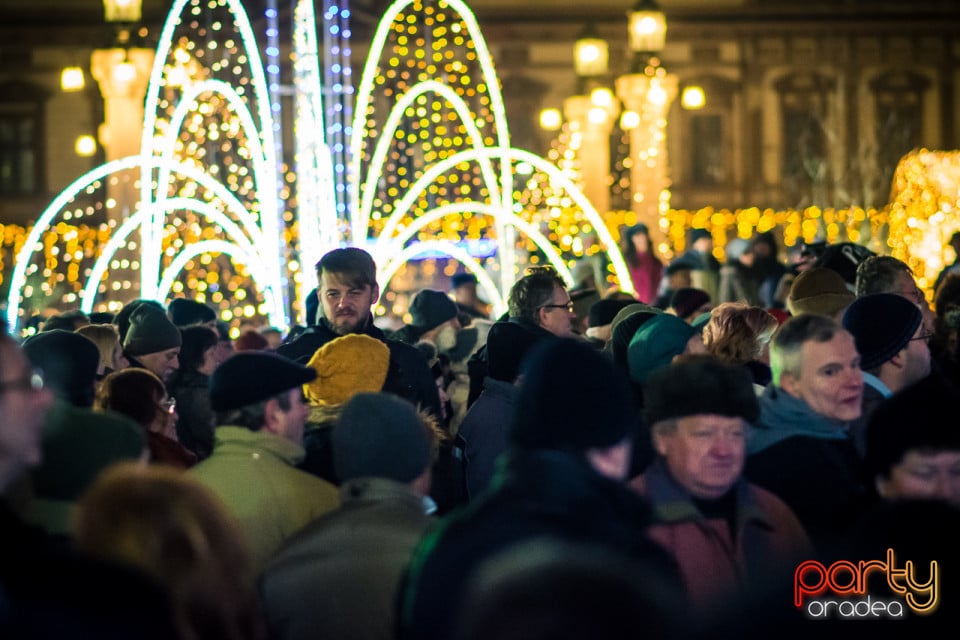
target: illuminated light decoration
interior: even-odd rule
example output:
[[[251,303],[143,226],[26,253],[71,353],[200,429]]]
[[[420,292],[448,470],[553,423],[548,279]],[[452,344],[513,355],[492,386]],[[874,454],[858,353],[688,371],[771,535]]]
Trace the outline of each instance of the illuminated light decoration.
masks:
[[[17,256],[11,282],[8,310],[8,324],[15,327],[23,298],[35,292],[25,284],[27,276],[38,271],[30,256],[41,249],[49,256],[54,248],[38,241],[51,236],[53,218],[76,196],[92,193],[103,178],[117,172],[140,168],[140,201],[135,213],[111,231],[98,236],[102,251],[87,276],[81,307],[90,311],[107,268],[140,269],[140,297],[157,299],[173,286],[173,279],[197,254],[208,250],[244,261],[265,300],[263,307],[273,325],[287,326],[281,255],[289,240],[280,231],[282,222],[277,193],[277,173],[268,96],[253,32],[239,2],[224,0],[208,4],[208,9],[227,8],[246,50],[238,52],[228,39],[221,46],[206,48],[211,55],[234,56],[236,65],[213,59],[207,67],[194,66],[193,72],[209,73],[228,68],[238,74],[245,64],[253,81],[241,77],[234,86],[213,79],[189,78],[190,82],[164,83],[167,60],[186,2],[176,2],[166,21],[148,87],[146,105],[158,108],[146,113],[140,155],[117,160],[93,170],[67,187],[41,215]],[[210,239],[193,242],[164,238],[167,217],[175,209],[192,212],[218,225],[231,241]],[[215,152],[222,154],[223,165],[203,166],[206,146],[182,138],[199,135],[210,142],[225,136],[245,142],[233,148],[225,140]],[[170,56],[173,65],[182,65],[193,49],[198,61],[204,52],[191,41]],[[117,251],[140,249],[140,260],[114,260]],[[225,106],[234,115],[205,125],[204,118],[220,116],[217,110]],[[181,93],[195,110],[171,97],[171,90],[183,86]],[[117,291],[132,288],[130,282],[112,281],[106,289]],[[158,111],[175,105],[171,120],[158,119]],[[258,121],[251,116],[247,100],[255,100]],[[138,228],[142,237],[139,245],[128,238]],[[211,228],[197,230],[195,234],[219,233]],[[239,226],[225,215],[221,208],[240,221]],[[212,271],[206,275],[216,283],[219,275]],[[178,212],[171,224],[183,224]],[[190,197],[170,196],[172,189]],[[118,203],[110,201],[97,206],[115,207]],[[74,217],[69,210],[63,212],[64,220]],[[218,20],[212,30],[220,31],[223,25]],[[81,276],[78,272],[70,272],[71,281]],[[184,183],[167,183],[172,176]],[[197,2],[188,11],[196,15]],[[170,261],[161,275],[163,261]],[[184,291],[178,281],[176,291]],[[197,102],[202,94],[207,101]]]
[[[60,82],[61,90],[65,92],[74,92],[83,90],[85,87],[85,76],[82,67],[70,66],[72,67],[66,67],[62,70]]]
[[[563,121],[560,110],[553,108],[547,108],[540,111],[539,122],[542,129],[549,131],[555,131],[561,128]]]
[[[410,246],[421,246],[430,235],[439,233],[430,226],[446,220],[442,233],[456,239],[466,226],[475,231],[486,227],[482,219],[493,219],[499,264],[491,265],[499,273],[499,291],[507,291],[517,279],[517,232],[528,238],[567,281],[571,282],[569,259],[562,256],[555,242],[537,227],[545,221],[523,201],[515,200],[525,192],[514,188],[515,174],[525,176],[540,172],[571,206],[578,206],[607,250],[624,290],[632,290],[627,269],[604,222],[575,185],[570,172],[559,169],[540,157],[511,147],[502,100],[491,57],[474,18],[464,3],[454,0],[438,5],[442,10],[422,20],[424,26],[446,23],[430,32],[433,51],[445,51],[439,58],[452,61],[441,72],[426,72],[423,64],[424,38],[417,38],[419,0],[403,0],[392,3],[378,25],[358,88],[352,143],[352,191],[359,205],[351,221],[352,243],[367,246],[382,269],[381,289],[411,253]],[[398,100],[384,117],[378,116],[372,93],[378,87]],[[479,82],[464,75],[468,67],[446,47],[450,45],[465,47],[464,60],[481,68]],[[463,96],[478,96],[482,113],[471,113]],[[441,237],[430,244],[430,252],[457,245]],[[422,154],[422,162],[410,163],[411,153]],[[446,40],[449,33],[466,35]],[[363,145],[376,139],[370,150]],[[504,300],[502,293],[489,299]],[[522,162],[523,173],[514,169]],[[393,73],[396,68],[413,70]],[[383,185],[385,176],[392,182]]]
[[[294,21],[294,42],[293,79],[295,90],[294,119],[295,162],[297,170],[297,215],[299,222],[299,263],[311,266],[317,263],[324,254],[338,245],[340,239],[333,164],[329,147],[326,142],[326,131],[319,64],[319,52],[315,26],[316,22],[312,0],[302,0],[295,6]],[[298,289],[298,308],[306,312],[305,296],[317,285],[315,270],[310,268],[303,270],[303,278]]]
[[[635,111],[629,110],[625,110],[621,113],[620,120],[620,128],[625,131],[629,131],[637,127],[641,124],[641,116]]]

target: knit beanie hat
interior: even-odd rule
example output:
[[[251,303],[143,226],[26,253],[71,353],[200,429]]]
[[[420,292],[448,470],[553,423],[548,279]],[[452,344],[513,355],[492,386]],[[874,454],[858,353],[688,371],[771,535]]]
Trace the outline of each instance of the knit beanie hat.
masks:
[[[126,304],[115,316],[113,323],[117,325],[121,344],[125,341],[126,334],[129,329],[131,318],[134,312],[138,310],[141,306],[146,305],[165,314],[166,312],[162,304],[154,300],[144,299],[134,299]]]
[[[94,382],[100,362],[99,348],[92,340],[80,334],[59,329],[38,333],[27,339],[23,345],[23,351],[33,366],[40,368],[44,372],[45,382],[57,395],[74,405],[82,407],[92,406],[94,398]]]
[[[256,351],[268,349],[269,344],[266,338],[255,329],[246,329],[235,341],[234,346],[236,351]]]
[[[148,305],[141,305],[130,317],[130,323],[123,344],[124,353],[133,356],[155,353],[182,346],[182,339],[179,329],[167,318],[166,314]]]
[[[660,309],[646,305],[642,305],[643,308],[628,314],[621,319],[615,319],[612,325],[611,339],[608,345],[615,364],[626,370],[627,366],[627,353],[629,344],[637,330],[645,323],[654,317],[663,313]]]
[[[381,341],[363,334],[348,334],[334,339],[319,348],[306,365],[316,371],[317,377],[304,385],[304,392],[311,405],[337,405],[346,402],[354,395],[361,392],[381,392],[386,379],[390,360],[390,349]]]
[[[677,317],[685,320],[702,306],[711,302],[709,294],[705,291],[695,288],[681,288],[674,292],[670,304],[676,313]]]
[[[456,305],[446,294],[440,291],[428,289],[423,289],[416,294],[411,303],[409,310],[412,318],[411,325],[426,332],[433,329],[447,321],[457,317],[458,313]]]
[[[313,368],[302,366],[274,353],[254,351],[248,351],[235,354],[222,363],[213,373],[209,381],[210,398],[211,408],[215,411],[228,411],[267,400],[285,391],[297,388],[317,377],[317,372]]]
[[[854,301],[855,296],[846,285],[842,276],[832,269],[824,268],[813,268],[799,274],[793,281],[786,302],[788,309],[793,316],[805,314],[818,314],[832,317]]]
[[[207,305],[197,301],[184,298],[177,298],[172,300],[168,304],[168,312],[171,320],[175,326],[182,327],[214,321],[217,319],[216,312],[212,308]]]
[[[623,299],[602,299],[592,304],[589,310],[588,319],[588,327],[599,327],[608,325],[612,325],[614,319],[621,310],[628,306],[636,304],[635,300]]]
[[[651,374],[644,388],[644,416],[646,424],[651,425],[667,419],[707,414],[741,417],[751,423],[759,417],[759,404],[749,371],[745,367],[726,364],[711,356],[701,355],[663,368]]]
[[[334,467],[337,477],[342,481],[365,477],[387,478],[404,483],[414,480],[431,465],[433,449],[430,432],[410,402],[387,393],[358,393],[348,401],[331,433]]]
[[[476,285],[478,282],[477,276],[475,274],[467,272],[462,272],[454,275],[451,279],[451,288],[456,289],[465,285],[472,284]]]
[[[676,316],[668,314],[660,314],[648,320],[635,333],[628,346],[627,361],[630,378],[640,384],[644,384],[654,371],[670,365],[674,357],[684,352],[688,342],[698,331],[689,324]]]
[[[542,341],[531,351],[521,371],[522,381],[515,401],[513,417],[508,436],[512,445],[526,449],[544,449],[582,452],[592,448],[608,448],[624,440],[637,426],[632,390],[626,375],[599,352],[581,340],[565,338]]]
[[[534,345],[543,339],[549,339],[552,334],[544,331],[531,330],[516,322],[505,321],[495,323],[490,329],[487,336],[486,348],[488,365],[487,374],[493,379],[511,383],[515,381],[521,370],[521,364],[524,358]]]
[[[886,362],[908,345],[922,321],[922,314],[917,305],[898,295],[887,293],[879,293],[858,298],[849,306],[844,314],[842,324],[854,337],[857,350],[861,357],[861,369],[871,370]]]

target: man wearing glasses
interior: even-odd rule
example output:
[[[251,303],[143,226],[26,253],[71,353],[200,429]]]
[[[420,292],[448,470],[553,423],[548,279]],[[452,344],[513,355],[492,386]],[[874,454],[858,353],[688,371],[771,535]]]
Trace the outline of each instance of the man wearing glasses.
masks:
[[[864,454],[864,431],[870,416],[882,400],[926,377],[931,372],[931,356],[928,344],[931,334],[923,322],[923,316],[917,304],[896,293],[878,293],[858,298],[847,309],[843,318],[843,325],[854,337],[857,350],[861,356],[864,384],[861,417],[851,424],[851,432],[859,452]]]
[[[0,335],[0,493],[2,493],[29,468],[39,464],[41,457],[41,435],[46,412],[54,402],[50,390],[45,389],[42,374],[33,368],[13,339],[6,335]]]
[[[567,289],[567,285],[552,267],[534,267],[528,269],[526,275],[515,283],[510,291],[508,299],[508,319],[503,318],[498,322],[510,322],[541,336],[573,337],[574,306]],[[474,403],[484,388],[484,379],[487,375],[488,365],[486,349],[481,347],[468,363],[468,371],[470,379],[470,389],[468,401],[468,407]]]

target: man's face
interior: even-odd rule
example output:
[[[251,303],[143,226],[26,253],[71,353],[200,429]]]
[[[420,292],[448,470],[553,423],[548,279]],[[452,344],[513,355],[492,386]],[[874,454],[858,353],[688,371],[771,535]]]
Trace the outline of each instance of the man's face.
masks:
[[[671,432],[656,431],[654,443],[658,453],[664,458],[672,477],[696,498],[720,498],[731,489],[741,475],[745,458],[746,427],[742,418],[717,415],[696,415],[677,419],[676,429]]]
[[[542,328],[559,337],[569,337],[573,335],[572,328],[572,323],[576,316],[573,311],[573,306],[570,297],[564,288],[558,285],[554,287],[551,301],[538,310],[539,323]]]
[[[906,385],[916,382],[926,377],[931,372],[931,354],[928,344],[929,334],[922,321],[914,335],[905,348],[906,353],[905,370],[903,376]]]
[[[0,478],[0,490],[8,482],[27,469],[41,462],[41,436],[46,413],[53,401],[53,396],[48,389],[36,387],[40,381],[33,378],[33,371],[27,359],[19,348],[7,339],[0,339],[0,464],[2,469],[11,471],[11,476]]]
[[[175,347],[163,351],[137,356],[137,360],[147,369],[156,374],[165,383],[169,382],[172,375],[179,367],[179,357],[180,347]]]
[[[320,277],[318,293],[321,308],[324,316],[335,333],[343,335],[360,332],[368,323],[371,315],[371,308],[379,297],[379,286],[366,284],[359,287],[353,286],[339,274],[323,272]]]
[[[290,407],[288,411],[278,411],[278,418],[279,424],[275,433],[297,444],[302,444],[305,424],[310,412],[309,406],[304,403],[303,394],[300,387],[287,391]]]
[[[877,477],[877,490],[884,498],[892,500],[907,499],[940,499],[960,507],[960,451],[944,450],[935,451],[914,449],[907,452],[898,464],[892,467],[889,478]]]
[[[802,344],[800,373],[797,377],[784,373],[780,381],[783,389],[791,395],[804,401],[815,413],[836,421],[847,422],[860,417],[863,382],[860,360],[853,338],[848,332],[840,330],[827,342],[808,341]]]
[[[912,275],[905,272],[898,272],[895,277],[891,289],[887,292],[899,295],[904,298],[917,305],[923,315],[923,320],[922,324],[926,333],[933,333],[935,329],[935,322],[936,318],[922,291],[918,288]]]

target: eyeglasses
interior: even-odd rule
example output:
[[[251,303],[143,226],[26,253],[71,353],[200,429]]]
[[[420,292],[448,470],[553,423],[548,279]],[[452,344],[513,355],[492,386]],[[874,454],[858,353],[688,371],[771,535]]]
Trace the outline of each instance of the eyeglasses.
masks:
[[[556,308],[565,309],[572,314],[574,311],[574,305],[572,301],[562,304],[546,304],[541,306],[541,308]]]
[[[921,340],[928,343],[933,338],[934,334],[933,332],[925,332],[920,335],[912,338],[911,337],[910,341]]]
[[[20,379],[0,383],[0,393],[13,390],[34,391],[42,391],[45,387],[45,381],[43,373],[41,369],[33,369],[30,374]]]
[[[918,304],[921,304],[925,302],[925,298],[923,292],[917,288],[916,288],[911,291],[910,290],[904,291],[899,291],[893,292],[900,295],[911,299]]]
[[[165,412],[169,414],[174,414],[176,407],[176,400],[173,398],[169,398],[158,403],[161,409]]]

